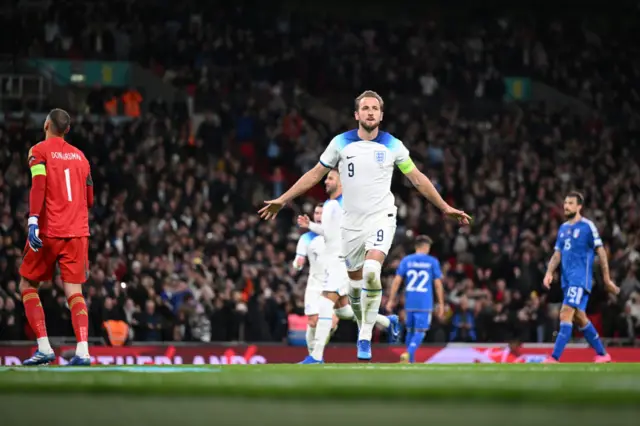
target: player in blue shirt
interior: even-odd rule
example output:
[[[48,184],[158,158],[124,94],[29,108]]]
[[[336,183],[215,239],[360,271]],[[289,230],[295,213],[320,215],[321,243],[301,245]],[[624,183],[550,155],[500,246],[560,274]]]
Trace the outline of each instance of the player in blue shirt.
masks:
[[[406,284],[405,291],[406,331],[406,337],[407,353],[403,354],[402,359],[407,359],[411,363],[415,363],[415,354],[430,327],[433,305],[433,291],[434,283],[438,302],[436,313],[439,318],[443,318],[444,310],[444,302],[441,267],[438,259],[428,254],[433,241],[427,236],[417,236],[415,243],[415,253],[407,256],[403,259],[397,269],[386,308],[391,312],[395,305],[395,297],[403,280]]]
[[[545,362],[553,363],[558,361],[571,337],[574,321],[583,333],[587,341],[597,354],[594,362],[611,362],[611,356],[607,354],[595,328],[585,313],[592,286],[594,255],[598,257],[602,271],[604,283],[607,291],[615,294],[619,294],[619,289],[613,282],[610,277],[607,255],[596,227],[590,220],[582,217],[581,212],[584,201],[583,195],[576,191],[568,193],[564,201],[564,213],[567,221],[560,226],[555,243],[555,252],[550,261],[543,282],[544,286],[549,288],[553,280],[555,269],[561,264],[561,282],[564,298],[560,313],[560,329],[557,336],[552,355]]]

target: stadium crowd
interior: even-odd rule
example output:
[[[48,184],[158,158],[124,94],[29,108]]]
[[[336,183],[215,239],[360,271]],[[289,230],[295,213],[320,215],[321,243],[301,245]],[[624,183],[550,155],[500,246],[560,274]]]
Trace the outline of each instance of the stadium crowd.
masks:
[[[563,217],[562,196],[573,188],[585,192],[586,214],[598,225],[610,257],[612,276],[623,290],[618,297],[609,296],[597,285],[587,309],[602,336],[630,338],[640,335],[640,216],[637,211],[640,177],[637,109],[633,63],[616,70],[615,85],[591,85],[594,113],[589,119],[577,119],[568,111],[553,113],[542,105],[503,105],[503,75],[527,70],[559,85],[581,90],[593,75],[577,74],[542,36],[537,38],[531,28],[497,20],[494,24],[464,26],[463,33],[450,34],[431,22],[419,27],[351,26],[326,19],[310,26],[285,16],[254,16],[252,9],[220,9],[215,15],[186,13],[189,4],[163,21],[163,9],[141,15],[142,1],[109,8],[114,25],[90,27],[83,33],[67,23],[79,17],[59,8],[57,14],[43,14],[42,31],[25,38],[29,55],[46,52],[70,57],[137,58],[178,85],[189,86],[206,118],[190,139],[185,114],[157,108],[132,122],[117,125],[107,119],[76,121],[68,140],[85,152],[92,165],[96,204],[91,213],[91,274],[86,286],[92,335],[100,335],[105,320],[123,320],[131,326],[130,338],[140,341],[286,341],[288,314],[302,314],[305,277],[289,267],[300,231],[294,224],[297,213],[310,212],[316,201],[308,196],[286,209],[276,222],[260,222],[255,212],[263,200],[279,196],[294,177],[313,165],[332,134],[354,126],[348,114],[329,124],[295,102],[302,89],[313,94],[354,93],[365,86],[388,96],[383,127],[405,141],[415,160],[450,202],[474,214],[473,227],[461,228],[447,222],[398,175],[393,186],[399,208],[398,236],[384,273],[387,289],[399,259],[411,249],[411,236],[425,233],[434,239],[433,253],[442,261],[447,303],[446,320],[434,322],[429,341],[551,341],[557,326],[560,292],[556,284],[550,293],[542,289],[542,277]],[[25,159],[29,147],[41,138],[41,124],[27,120],[3,125],[0,138],[0,340],[17,340],[27,338],[20,297],[15,290],[25,237],[29,176]],[[50,335],[72,336],[69,313],[59,279],[40,290]],[[610,106],[616,92],[629,97],[624,113],[611,120]],[[409,92],[431,101],[428,109],[395,98]],[[354,324],[344,324],[336,336],[337,341],[354,341]],[[560,22],[553,22],[549,34],[562,34]],[[480,100],[488,108],[467,108]],[[123,24],[131,15],[141,18]]]

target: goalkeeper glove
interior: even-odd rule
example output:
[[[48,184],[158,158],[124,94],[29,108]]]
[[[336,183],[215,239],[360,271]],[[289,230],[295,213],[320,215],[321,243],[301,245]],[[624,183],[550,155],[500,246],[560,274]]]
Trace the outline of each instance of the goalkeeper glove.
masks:
[[[37,252],[43,245],[42,241],[39,237],[38,216],[31,216],[28,220],[28,241],[29,245],[34,252]]]

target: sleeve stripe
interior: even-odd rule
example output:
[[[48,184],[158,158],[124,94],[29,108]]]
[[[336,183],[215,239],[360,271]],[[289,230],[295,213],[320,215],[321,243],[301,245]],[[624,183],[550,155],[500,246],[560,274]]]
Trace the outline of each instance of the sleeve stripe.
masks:
[[[326,168],[332,169],[335,167],[333,166],[328,165],[321,160],[319,160],[319,163],[325,167]]]
[[[296,253],[296,256],[299,256],[305,258],[308,256],[306,254],[298,253]]]
[[[46,176],[46,168],[44,164],[37,164],[33,166],[30,168],[32,177],[35,177],[40,175],[45,176]]]
[[[415,165],[411,158],[409,158],[397,164],[398,167],[403,174],[406,174],[410,172],[415,169]]]

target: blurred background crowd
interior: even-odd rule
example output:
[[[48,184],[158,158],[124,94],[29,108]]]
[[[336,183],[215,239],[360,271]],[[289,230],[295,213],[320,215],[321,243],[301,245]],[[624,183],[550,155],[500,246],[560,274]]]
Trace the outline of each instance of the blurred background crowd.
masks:
[[[398,172],[393,187],[399,209],[396,242],[383,272],[387,289],[400,258],[412,250],[412,236],[425,233],[434,239],[432,251],[443,265],[447,307],[446,320],[434,323],[428,341],[552,341],[562,298],[557,284],[548,292],[540,285],[563,216],[562,199],[569,190],[578,189],[586,195],[586,215],[597,224],[607,248],[613,278],[622,289],[620,296],[609,296],[596,284],[587,310],[601,335],[631,341],[640,335],[640,215],[637,208],[640,192],[640,66],[628,19],[595,21],[478,14],[461,24],[439,16],[414,22],[353,22],[328,14],[319,18],[254,8],[250,2],[229,6],[170,2],[150,9],[147,0],[102,3],[57,1],[39,13],[15,11],[4,24],[24,35],[12,54],[107,60],[136,60],[193,97],[193,105],[147,102],[142,112],[126,122],[77,114],[68,141],[84,151],[92,166],[97,202],[91,212],[91,275],[85,286],[93,336],[101,336],[105,320],[127,322],[130,341],[287,341],[289,315],[302,315],[306,274],[290,267],[300,230],[295,225],[295,215],[309,212],[324,195],[319,187],[284,210],[276,222],[260,222],[256,213],[263,200],[279,196],[299,175],[313,166],[332,135],[354,127],[352,99],[365,89],[376,89],[386,100],[383,127],[404,141],[416,162],[450,203],[474,214],[474,226],[463,228],[443,220]],[[29,179],[26,157],[29,147],[42,138],[41,123],[25,117],[0,126],[0,341],[29,338],[16,283],[25,240]],[[586,115],[538,102],[507,102],[505,75],[525,75],[546,82],[586,106]],[[42,285],[41,294],[50,336],[73,336],[60,280]],[[79,112],[103,113],[100,88]],[[342,324],[335,341],[354,341],[355,325]],[[205,118],[193,127],[189,108]]]

